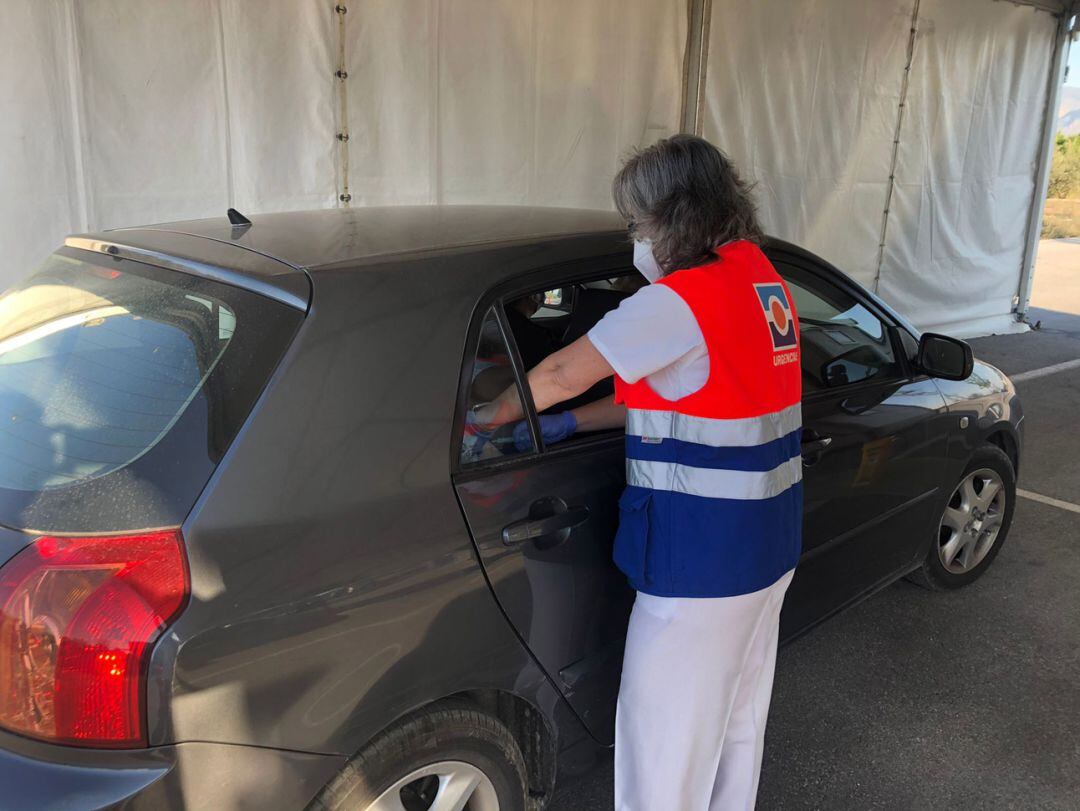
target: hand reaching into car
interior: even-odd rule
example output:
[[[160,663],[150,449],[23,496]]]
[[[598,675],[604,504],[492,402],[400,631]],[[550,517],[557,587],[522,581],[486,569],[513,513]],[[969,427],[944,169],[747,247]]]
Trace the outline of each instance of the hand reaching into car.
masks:
[[[578,422],[572,410],[555,414],[539,416],[540,429],[544,444],[549,445],[562,441],[574,434],[578,427]],[[532,440],[527,421],[521,421],[515,427],[513,433],[514,444],[519,452],[524,452],[532,449]]]
[[[514,453],[510,448],[511,443],[518,453],[533,450],[533,445],[528,422],[521,420],[513,424],[499,424],[493,420],[494,410],[490,403],[467,412],[464,434],[472,456],[478,459],[483,453],[484,447],[489,443],[503,453]],[[545,445],[551,445],[572,436],[578,428],[578,421],[573,412],[568,411],[549,415],[540,415],[539,419],[541,432]]]

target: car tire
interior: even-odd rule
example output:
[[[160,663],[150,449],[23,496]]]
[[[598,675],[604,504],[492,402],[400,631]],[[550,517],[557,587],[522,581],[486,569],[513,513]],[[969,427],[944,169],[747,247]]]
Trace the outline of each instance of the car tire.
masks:
[[[468,808],[480,811],[525,811],[528,791],[525,764],[520,748],[510,732],[497,718],[466,702],[439,702],[407,717],[379,735],[352,758],[342,771],[327,785],[309,807],[315,811],[366,811],[391,807],[414,811],[438,811],[445,807],[459,807],[450,801],[453,793],[471,791]],[[386,799],[396,794],[401,805],[393,805]]]
[[[975,452],[942,508],[933,539],[922,566],[910,576],[913,581],[925,587],[936,590],[951,590],[967,585],[980,577],[992,563],[1006,540],[1011,524],[1016,497],[1016,478],[1012,460],[997,446],[986,445]],[[988,500],[985,488],[992,484],[1001,486],[998,493]],[[985,534],[992,524],[997,528],[992,538]]]

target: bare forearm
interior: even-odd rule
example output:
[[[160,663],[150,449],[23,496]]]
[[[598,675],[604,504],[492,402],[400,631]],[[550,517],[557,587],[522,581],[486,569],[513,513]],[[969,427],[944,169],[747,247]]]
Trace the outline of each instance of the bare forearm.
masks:
[[[626,407],[621,404],[615,404],[613,397],[606,397],[572,410],[578,426],[577,430],[583,432],[596,431],[617,428],[624,428],[626,419]]]
[[[529,372],[527,378],[537,412],[542,412],[553,405],[573,398],[587,390],[576,391],[574,387],[566,384],[560,378],[560,370],[557,364],[549,363],[549,358]],[[516,386],[511,386],[493,401],[490,422],[497,425],[522,419],[524,415]]]
[[[585,335],[569,346],[547,357],[528,374],[528,381],[537,410],[542,412],[554,405],[581,395],[597,382],[612,375],[614,371]]]
[[[528,373],[527,378],[536,410],[541,413],[552,406],[582,394],[598,381],[613,374],[611,367],[595,348],[587,337],[582,337],[569,346],[550,355]],[[485,422],[496,425],[518,420],[523,417],[523,410],[515,387],[511,386],[486,408]]]

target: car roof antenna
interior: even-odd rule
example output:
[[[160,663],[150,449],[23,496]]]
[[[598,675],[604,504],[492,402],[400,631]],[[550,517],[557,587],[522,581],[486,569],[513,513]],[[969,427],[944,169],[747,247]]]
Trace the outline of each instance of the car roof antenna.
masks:
[[[246,227],[252,225],[252,221],[234,208],[229,208],[227,211],[227,215],[230,222],[234,227]]]

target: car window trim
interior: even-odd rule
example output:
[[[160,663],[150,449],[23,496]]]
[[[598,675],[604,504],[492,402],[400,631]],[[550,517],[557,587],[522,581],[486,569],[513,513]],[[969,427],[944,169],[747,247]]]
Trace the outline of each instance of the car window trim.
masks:
[[[454,409],[450,448],[451,462],[451,473],[453,477],[478,470],[501,469],[507,462],[517,461],[538,455],[539,446],[536,442],[536,427],[526,408],[525,417],[529,422],[534,441],[534,449],[513,456],[483,460],[467,465],[462,464],[460,456],[464,433],[465,417],[468,409],[469,385],[475,365],[480,333],[489,312],[494,311],[497,325],[511,355],[511,363],[514,376],[514,385],[518,387],[519,398],[522,394],[522,383],[519,372],[516,344],[512,345],[507,342],[507,332],[504,326],[505,316],[495,302],[488,302],[475,310],[469,326],[462,365],[460,369],[458,391]]]
[[[611,445],[616,445],[621,448],[625,446],[625,432],[617,429],[608,429],[603,431],[599,431],[590,436],[585,436],[566,443],[562,443],[546,448],[541,457],[547,459],[553,459],[572,454],[594,450]]]
[[[601,256],[587,261],[577,260],[534,270],[504,281],[490,289],[482,300],[490,301],[512,299],[540,289],[552,289],[566,283],[578,284],[610,278],[613,271],[623,276],[625,272],[634,272],[630,259],[626,254],[621,253]],[[588,272],[580,270],[584,264],[591,268]],[[597,262],[604,262],[603,266],[596,266]],[[581,275],[575,276],[575,268]]]
[[[528,455],[543,452],[543,445],[539,425],[539,420],[531,392],[531,388],[527,384],[527,372],[524,367],[518,346],[507,316],[504,301],[500,300],[493,308],[505,344],[509,350],[513,374],[523,412],[523,417],[528,423],[533,446],[532,452]]]

